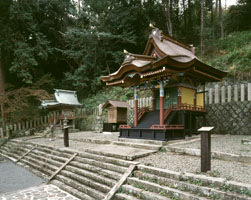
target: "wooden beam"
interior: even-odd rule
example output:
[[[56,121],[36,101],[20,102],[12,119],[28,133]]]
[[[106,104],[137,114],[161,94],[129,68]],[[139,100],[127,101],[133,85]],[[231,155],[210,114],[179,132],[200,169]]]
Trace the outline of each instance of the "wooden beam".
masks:
[[[32,151],[36,148],[37,148],[37,145],[35,146],[27,152],[17,159],[15,162],[16,164],[18,162]]]
[[[136,166],[137,165],[130,165],[126,172],[125,172],[121,178],[113,187],[105,197],[103,200],[111,200],[117,191],[123,184],[131,173],[132,173]]]
[[[50,181],[64,168],[67,164],[73,160],[78,153],[74,153],[74,155],[63,164],[55,173],[51,175],[47,182],[48,184],[49,182]]]

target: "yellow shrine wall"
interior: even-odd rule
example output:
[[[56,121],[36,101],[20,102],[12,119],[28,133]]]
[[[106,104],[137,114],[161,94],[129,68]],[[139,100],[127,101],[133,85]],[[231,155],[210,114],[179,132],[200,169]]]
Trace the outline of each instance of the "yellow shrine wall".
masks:
[[[181,101],[182,105],[184,103],[193,105],[194,103],[194,90],[189,88],[181,87]]]
[[[196,102],[197,106],[203,106],[204,108],[204,93],[197,93],[196,96]]]

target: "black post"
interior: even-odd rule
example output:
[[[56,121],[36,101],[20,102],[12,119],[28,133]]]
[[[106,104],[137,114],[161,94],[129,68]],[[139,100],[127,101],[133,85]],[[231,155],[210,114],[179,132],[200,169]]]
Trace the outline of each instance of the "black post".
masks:
[[[202,132],[201,133],[201,172],[206,172],[211,170],[211,135],[210,131],[204,131]]]
[[[69,147],[69,129],[70,128],[66,127],[64,129],[64,145],[65,147]]]

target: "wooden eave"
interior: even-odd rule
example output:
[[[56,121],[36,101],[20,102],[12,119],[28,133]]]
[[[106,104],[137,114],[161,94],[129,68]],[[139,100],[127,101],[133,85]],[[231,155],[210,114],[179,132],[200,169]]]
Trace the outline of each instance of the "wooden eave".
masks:
[[[127,75],[135,73],[139,73],[149,69],[151,69],[151,63],[150,63],[146,65],[141,67],[137,67],[136,65],[130,64],[126,64],[121,67],[119,71],[115,75],[109,76],[102,76],[101,79],[105,82],[122,79]]]

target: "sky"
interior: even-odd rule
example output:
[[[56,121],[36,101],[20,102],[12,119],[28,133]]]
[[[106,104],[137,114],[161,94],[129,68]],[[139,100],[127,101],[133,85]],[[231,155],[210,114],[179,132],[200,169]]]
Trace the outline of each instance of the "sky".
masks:
[[[227,0],[227,6],[233,5],[237,3],[237,0]],[[222,3],[225,4],[225,0],[223,0]]]

